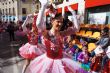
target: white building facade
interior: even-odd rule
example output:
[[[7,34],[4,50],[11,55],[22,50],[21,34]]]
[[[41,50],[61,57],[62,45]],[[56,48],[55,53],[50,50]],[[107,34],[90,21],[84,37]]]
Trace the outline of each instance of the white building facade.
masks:
[[[1,21],[14,21],[15,22],[20,21],[24,21],[27,15],[33,13],[34,13],[34,12],[39,10],[40,4],[39,3],[35,4],[31,1],[33,0],[0,0],[0,17]]]

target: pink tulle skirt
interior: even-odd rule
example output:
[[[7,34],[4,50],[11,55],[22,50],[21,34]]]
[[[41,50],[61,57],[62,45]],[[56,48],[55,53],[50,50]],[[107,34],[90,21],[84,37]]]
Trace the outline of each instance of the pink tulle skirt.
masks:
[[[26,43],[26,44],[22,46],[19,50],[20,55],[24,58],[27,59],[33,59],[38,56],[44,53],[43,52],[39,47],[38,49],[37,45],[32,45],[28,43]]]
[[[52,59],[47,57],[46,54],[44,54],[34,59],[30,64],[26,70],[26,72],[24,73],[78,73],[76,71],[80,69],[78,68],[81,68],[80,64],[79,64],[76,62],[68,58],[56,59]]]

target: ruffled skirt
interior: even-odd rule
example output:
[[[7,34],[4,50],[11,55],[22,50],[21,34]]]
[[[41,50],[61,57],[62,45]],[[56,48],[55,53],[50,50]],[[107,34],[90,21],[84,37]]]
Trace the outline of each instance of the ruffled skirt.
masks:
[[[34,59],[30,64],[27,69],[25,73],[79,73],[77,71],[81,68],[80,64],[79,64],[71,59],[67,58],[55,59],[48,58],[46,54],[44,54]]]
[[[33,59],[38,56],[44,53],[43,52],[39,47],[38,49],[37,45],[32,45],[28,43],[26,43],[26,44],[22,46],[19,50],[20,55],[24,58],[27,59]]]

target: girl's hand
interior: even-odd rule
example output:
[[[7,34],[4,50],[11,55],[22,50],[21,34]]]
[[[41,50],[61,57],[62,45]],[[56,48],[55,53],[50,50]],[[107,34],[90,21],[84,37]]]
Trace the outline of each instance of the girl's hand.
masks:
[[[49,1],[47,0],[39,0],[41,4],[42,5],[46,5],[46,7],[49,3]]]
[[[29,17],[29,18],[34,16],[32,15],[34,14],[28,14],[27,17]]]
[[[93,57],[91,61],[93,62],[91,63],[95,63],[95,61],[96,57]]]
[[[96,56],[101,56],[101,54],[97,54]]]
[[[68,10],[74,14],[76,14],[74,10],[69,6],[67,6]]]

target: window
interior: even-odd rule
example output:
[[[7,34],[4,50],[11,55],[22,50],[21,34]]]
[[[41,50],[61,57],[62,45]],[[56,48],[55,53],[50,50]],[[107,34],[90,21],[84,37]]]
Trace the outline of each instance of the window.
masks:
[[[1,8],[0,10],[0,14],[2,14]]]
[[[14,0],[11,1],[14,3]]]
[[[26,14],[26,8],[22,8],[22,14]]]
[[[37,9],[39,9],[39,5],[37,5]]]
[[[26,0],[22,0],[22,2],[26,2]]]
[[[9,8],[9,13],[10,15],[11,8]]]
[[[41,8],[41,2],[39,5],[39,8]]]
[[[3,16],[4,14],[4,8],[3,10]]]
[[[10,5],[10,0],[9,3]]]
[[[6,16],[7,14],[7,8],[5,12],[6,12]]]
[[[15,8],[13,8],[13,15],[15,15]]]

